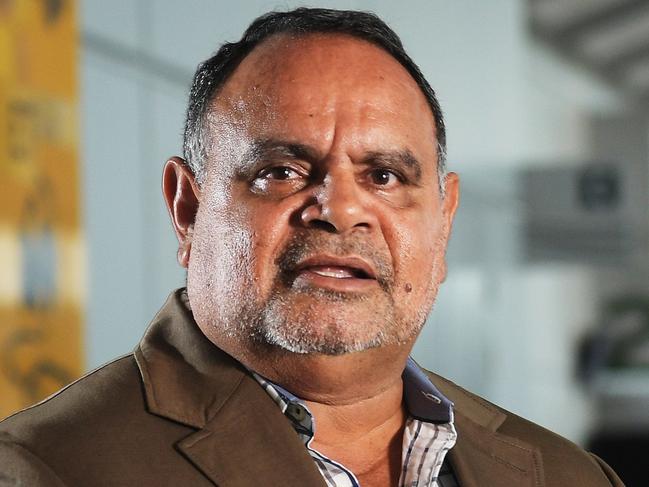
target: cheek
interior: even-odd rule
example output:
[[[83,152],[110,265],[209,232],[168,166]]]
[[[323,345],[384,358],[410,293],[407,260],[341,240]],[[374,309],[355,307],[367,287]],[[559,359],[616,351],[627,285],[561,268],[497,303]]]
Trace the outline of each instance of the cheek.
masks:
[[[253,256],[252,237],[248,229],[238,224],[231,214],[225,214],[209,209],[198,213],[197,217],[190,263],[190,273],[211,285],[220,286],[226,285],[230,279],[235,281],[239,277],[249,275]]]
[[[257,286],[267,291],[270,287],[275,274],[275,250],[277,246],[277,233],[264,217],[261,222],[257,223],[253,220],[247,222],[251,227],[251,242],[253,259],[251,271],[252,277]]]
[[[384,232],[393,257],[396,281],[399,286],[404,286],[408,283],[414,287],[420,287],[430,278],[433,271],[437,249],[436,242],[439,238],[438,225],[430,220],[426,221],[420,216],[414,215],[410,218],[402,216],[394,219],[397,223],[388,228]]]
[[[249,237],[251,260],[250,275],[262,294],[266,295],[273,285],[277,276],[277,266],[276,261],[290,235],[290,220],[295,211],[295,205],[272,202],[249,201],[241,200],[237,217],[237,225],[244,230]]]
[[[429,222],[429,226],[422,226],[416,229],[400,227],[394,231],[394,235],[399,235],[399,248],[395,262],[397,259],[394,297],[396,305],[402,315],[418,322],[422,322],[432,306],[443,274],[443,262],[444,256],[440,254],[438,242],[439,236],[434,227]]]

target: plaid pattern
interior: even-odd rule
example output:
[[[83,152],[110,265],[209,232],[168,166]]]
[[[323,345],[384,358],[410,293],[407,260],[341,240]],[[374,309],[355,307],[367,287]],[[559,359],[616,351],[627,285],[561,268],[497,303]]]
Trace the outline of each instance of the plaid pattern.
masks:
[[[403,487],[424,487],[433,486],[446,487],[454,485],[449,477],[454,477],[447,467],[443,476],[440,472],[448,451],[454,446],[457,435],[452,422],[443,424],[437,424],[425,422],[411,418],[406,423],[403,440],[404,456],[403,467],[399,484]]]
[[[442,396],[413,361],[409,360],[403,376],[404,382],[404,395],[408,409],[411,415],[406,422],[403,438],[403,469],[400,476],[399,487],[458,487],[459,485],[448,461],[445,461],[447,452],[454,446],[457,436],[453,423],[452,404]],[[291,421],[296,431],[304,443],[325,481],[329,487],[359,487],[360,485],[354,474],[339,463],[327,457],[311,447],[315,429],[314,418],[304,402],[287,391],[252,372],[254,377],[279,406],[281,410]]]

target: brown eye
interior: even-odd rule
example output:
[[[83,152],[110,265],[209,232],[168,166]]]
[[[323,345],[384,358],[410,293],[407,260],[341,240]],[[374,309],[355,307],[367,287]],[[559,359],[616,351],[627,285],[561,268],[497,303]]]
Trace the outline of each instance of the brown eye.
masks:
[[[298,173],[289,167],[284,166],[272,167],[266,174],[267,179],[274,179],[278,180],[283,181],[290,179],[294,179],[300,176]]]
[[[376,169],[370,172],[370,176],[372,183],[379,186],[390,186],[397,183],[399,179],[397,175],[391,171],[386,169]]]
[[[278,167],[273,167],[267,170],[263,175],[264,179],[281,180],[290,180],[295,179],[300,177],[299,173],[291,168],[286,166],[276,166]]]
[[[273,195],[288,194],[301,190],[308,182],[308,172],[301,168],[288,165],[277,165],[275,166],[269,166],[258,172],[251,182],[251,187],[254,192],[261,194],[275,194]]]

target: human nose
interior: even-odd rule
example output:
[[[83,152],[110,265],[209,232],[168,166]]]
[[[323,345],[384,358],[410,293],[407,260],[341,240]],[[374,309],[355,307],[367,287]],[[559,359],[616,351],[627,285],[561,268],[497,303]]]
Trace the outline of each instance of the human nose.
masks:
[[[353,174],[329,173],[325,177],[321,185],[316,191],[314,200],[302,211],[301,220],[304,225],[311,228],[320,228],[333,233],[344,233],[354,229],[364,228],[369,230],[374,224],[374,217],[364,200],[365,196],[355,180]]]

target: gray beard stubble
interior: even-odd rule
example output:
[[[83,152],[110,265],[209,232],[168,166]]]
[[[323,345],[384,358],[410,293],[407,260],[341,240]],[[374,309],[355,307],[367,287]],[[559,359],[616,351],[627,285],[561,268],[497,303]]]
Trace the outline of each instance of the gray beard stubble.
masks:
[[[337,236],[322,234],[295,234],[276,261],[278,270],[276,283],[271,294],[264,303],[254,303],[253,298],[246,301],[250,304],[240,310],[239,323],[248,323],[248,337],[259,345],[276,346],[289,352],[302,354],[317,353],[329,355],[340,355],[407,341],[422,325],[404,336],[403,332],[411,328],[397,318],[393,294],[394,286],[393,271],[389,259],[375,251],[357,237],[348,237],[344,240]],[[379,286],[385,297],[385,306],[381,306],[369,326],[376,328],[373,332],[363,335],[364,330],[360,330],[361,335],[351,339],[342,331],[346,328],[360,324],[334,321],[323,328],[323,323],[314,323],[318,318],[313,305],[294,315],[289,311],[294,304],[291,298],[301,294],[320,301],[361,305],[369,300],[366,295],[338,292],[306,285],[301,287],[295,283],[295,270],[299,263],[313,255],[322,253],[341,256],[356,255],[366,260],[374,266]]]

